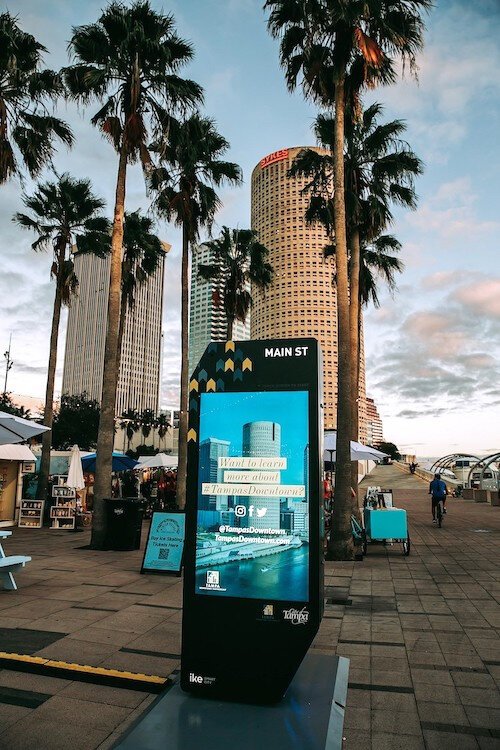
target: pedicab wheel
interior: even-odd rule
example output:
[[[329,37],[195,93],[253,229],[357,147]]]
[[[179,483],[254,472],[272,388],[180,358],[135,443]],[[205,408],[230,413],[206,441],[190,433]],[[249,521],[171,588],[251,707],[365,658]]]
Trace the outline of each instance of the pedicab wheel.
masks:
[[[409,534],[405,540],[403,540],[403,555],[405,556],[409,556],[411,546]]]

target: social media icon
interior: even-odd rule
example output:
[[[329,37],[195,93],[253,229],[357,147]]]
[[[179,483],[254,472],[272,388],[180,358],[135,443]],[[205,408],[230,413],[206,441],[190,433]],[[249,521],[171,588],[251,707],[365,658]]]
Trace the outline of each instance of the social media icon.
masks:
[[[246,516],[247,512],[246,506],[242,505],[236,505],[234,509],[235,513],[235,516],[239,517],[243,517]]]
[[[256,511],[257,517],[261,518],[265,516],[267,512],[267,508],[257,508]]]

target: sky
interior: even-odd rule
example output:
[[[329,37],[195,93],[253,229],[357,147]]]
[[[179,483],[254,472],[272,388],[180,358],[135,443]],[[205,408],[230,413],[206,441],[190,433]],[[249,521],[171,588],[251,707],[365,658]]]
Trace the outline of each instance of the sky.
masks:
[[[407,122],[407,140],[426,166],[417,186],[419,201],[416,212],[397,212],[392,231],[403,244],[401,256],[405,266],[393,296],[381,287],[379,309],[367,308],[365,315],[367,393],[375,399],[384,424],[384,436],[405,451],[424,457],[463,451],[484,454],[500,450],[500,269],[498,261],[500,162],[500,4],[498,0],[438,0],[427,21],[425,50],[419,57],[419,82],[406,75],[394,86],[370,92],[365,102],[381,101],[386,119],[401,118]],[[201,83],[205,90],[205,110],[232,145],[228,157],[242,166],[245,180],[241,188],[221,191],[223,203],[214,231],[223,225],[247,227],[250,221],[250,174],[261,157],[280,148],[315,144],[310,130],[316,111],[299,93],[288,93],[278,61],[278,44],[268,35],[261,0],[177,0],[162,3],[153,1],[155,9],[173,13],[179,34],[193,43],[197,55],[183,73]],[[53,291],[49,256],[31,251],[32,236],[13,225],[10,217],[22,208],[20,183],[14,181],[0,188],[0,351],[6,350],[11,332],[13,365],[8,382],[9,391],[44,398]],[[68,63],[66,48],[72,27],[97,20],[103,0],[82,3],[71,0],[0,0],[0,9],[16,14],[23,29],[32,33],[49,49],[45,64],[55,69]],[[71,153],[62,148],[55,160],[57,171],[91,179],[95,192],[106,199],[111,216],[117,165],[115,153],[88,121],[97,108],[60,104],[57,112],[73,127],[77,141]],[[180,238],[178,230],[160,223],[157,234],[173,245],[167,258],[164,321],[163,405],[174,405],[178,398],[180,330]],[[139,168],[130,168],[127,186],[127,210],[150,208]],[[56,388],[60,390],[64,352],[65,314],[62,319]],[[26,179],[25,189],[29,192],[33,185]]]
[[[253,393],[215,393],[201,394],[200,427],[200,441],[211,438],[230,441],[229,456],[242,456],[243,425],[249,422],[265,421],[279,423],[281,430],[281,448],[280,457],[287,458],[287,469],[281,472],[281,484],[303,483],[304,479],[304,450],[308,442],[308,394],[304,391],[274,391]]]

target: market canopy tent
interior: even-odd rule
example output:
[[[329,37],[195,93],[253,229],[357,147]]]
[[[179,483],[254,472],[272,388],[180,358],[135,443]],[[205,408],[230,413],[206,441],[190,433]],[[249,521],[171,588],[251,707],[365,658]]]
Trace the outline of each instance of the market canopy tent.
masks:
[[[144,456],[139,456],[139,462],[136,468],[138,469],[155,468],[173,468],[178,466],[178,455],[169,455],[162,453],[150,457]]]
[[[19,443],[49,430],[50,428],[5,412],[0,411],[0,445]]]
[[[351,441],[351,461],[372,460],[380,460],[389,455],[371,447],[355,441]],[[325,433],[324,438],[324,461],[335,461],[336,448],[337,432],[335,431]]]
[[[25,445],[2,444],[0,447],[0,460],[30,462],[36,463],[36,456],[31,451],[29,447]]]
[[[112,457],[112,472],[118,472],[127,471],[136,468],[138,462],[126,455],[117,452],[113,452]],[[96,468],[96,453],[91,453],[81,459],[83,471],[87,472],[94,473]]]

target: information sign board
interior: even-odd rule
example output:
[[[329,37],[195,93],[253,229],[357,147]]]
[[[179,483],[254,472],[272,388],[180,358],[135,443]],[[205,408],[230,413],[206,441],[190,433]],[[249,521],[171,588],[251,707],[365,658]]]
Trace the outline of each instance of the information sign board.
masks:
[[[156,573],[174,573],[180,576],[182,565],[185,534],[185,514],[180,512],[153,512],[142,565],[141,573],[149,572]]]
[[[321,474],[322,440],[320,347],[315,339],[212,343],[204,354],[190,381],[183,631],[181,685],[186,690],[216,697],[254,701],[275,701],[282,697],[317,631],[322,615],[323,563],[321,533]],[[234,664],[234,651],[227,648],[229,632],[237,637],[238,669]]]

